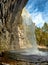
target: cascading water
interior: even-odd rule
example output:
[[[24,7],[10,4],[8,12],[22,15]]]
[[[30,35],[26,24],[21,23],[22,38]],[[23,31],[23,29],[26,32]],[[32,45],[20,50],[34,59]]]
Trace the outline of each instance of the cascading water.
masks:
[[[29,42],[32,46],[32,48],[27,48],[23,51],[27,53],[21,53],[24,54],[29,55],[34,54],[38,54],[43,55],[44,53],[40,51],[39,51],[37,46],[38,46],[36,42],[35,31],[35,25],[32,21],[32,19],[29,13],[25,10],[23,10],[22,15],[23,22],[24,32],[24,36],[26,41],[30,41]]]

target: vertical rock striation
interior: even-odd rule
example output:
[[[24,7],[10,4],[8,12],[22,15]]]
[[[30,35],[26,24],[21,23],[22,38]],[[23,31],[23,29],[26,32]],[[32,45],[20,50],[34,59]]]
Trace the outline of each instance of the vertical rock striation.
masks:
[[[21,20],[20,16],[21,17],[22,10],[23,8],[26,4],[28,0],[0,0],[0,51],[14,50],[16,50],[20,49],[19,43],[19,39],[18,28]]]

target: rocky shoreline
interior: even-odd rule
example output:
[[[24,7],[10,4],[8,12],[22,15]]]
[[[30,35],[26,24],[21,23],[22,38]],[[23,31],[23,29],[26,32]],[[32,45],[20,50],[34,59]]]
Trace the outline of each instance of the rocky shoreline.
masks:
[[[39,64],[43,65],[42,64],[46,65],[47,64],[48,65],[48,54],[47,56],[35,55],[31,54],[33,55],[22,55],[21,53],[17,52],[6,52],[2,53],[2,55],[0,57],[0,62],[3,63],[10,63],[8,64],[13,63],[13,65],[14,65],[15,62],[15,65],[18,65],[16,64],[20,65],[20,63],[23,65],[23,64],[28,65],[29,62],[29,65],[30,65],[31,62],[31,65],[34,64],[32,65],[37,64],[35,65]]]
[[[18,60],[31,62],[44,62],[44,61],[48,62],[48,55],[44,56],[38,55],[37,54],[33,55],[34,54],[30,55],[22,55],[22,54],[18,52],[19,53],[15,52],[4,52],[2,55],[3,57],[14,60]]]
[[[38,46],[38,48],[39,50],[44,52],[48,52],[48,47],[44,46]]]

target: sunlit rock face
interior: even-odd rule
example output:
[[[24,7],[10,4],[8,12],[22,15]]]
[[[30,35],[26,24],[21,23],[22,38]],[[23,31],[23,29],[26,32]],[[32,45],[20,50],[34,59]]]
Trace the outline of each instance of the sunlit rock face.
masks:
[[[6,50],[4,51],[11,50],[18,50],[20,48],[19,43],[19,37],[18,32],[18,28],[21,18],[21,12],[22,11],[18,12],[16,17],[15,18],[14,23],[13,21],[12,27],[10,21],[11,13],[10,16],[5,26],[5,23],[3,27],[2,23],[0,26],[0,50],[2,51]]]
[[[32,19],[30,15],[26,10],[25,7],[23,10],[18,12],[16,17],[15,18],[14,23],[13,21],[12,27],[10,23],[11,14],[10,14],[9,20],[6,25],[8,26],[4,28],[4,32],[5,30],[4,34],[2,30],[0,38],[1,42],[0,40],[1,49],[4,50],[18,50],[23,49],[30,48],[34,47],[34,42],[36,45],[35,37],[31,35],[34,35],[35,30],[35,26],[33,22],[32,23]],[[33,39],[33,37],[34,37],[34,38]]]
[[[0,3],[1,7],[0,5],[0,14],[1,12],[0,17],[1,15],[0,20],[0,51],[4,51],[5,49],[5,51],[10,50],[16,50],[20,49],[19,40],[19,30],[20,24],[22,21],[21,20],[21,16],[22,10],[26,4],[28,0],[1,0]],[[2,15],[3,13],[3,17]],[[3,5],[2,6],[2,4],[3,4]]]
[[[4,14],[3,15],[5,16],[3,17],[3,22],[2,19],[0,19],[0,49],[1,51],[4,51],[4,50],[7,51],[7,50],[20,50],[20,49],[28,49],[28,48],[33,48],[33,51],[34,49],[37,49],[36,38],[35,38],[35,24],[32,22],[32,19],[30,15],[28,12],[25,8],[23,9],[24,6],[26,5],[27,0],[18,0],[16,1],[16,0],[14,0],[13,2],[11,0],[6,3],[4,2],[5,4],[4,4],[4,8],[3,9],[4,9],[4,12],[3,12]],[[9,6],[8,3],[9,3]],[[15,3],[15,2],[17,2]],[[10,8],[10,7],[12,7]],[[0,13],[2,13],[0,12]],[[5,15],[5,14],[7,14]],[[10,3],[9,2],[10,2]],[[14,6],[13,5],[14,5]],[[12,6],[13,6],[13,7]],[[13,8],[14,7],[14,8]],[[36,47],[35,47],[36,46]]]

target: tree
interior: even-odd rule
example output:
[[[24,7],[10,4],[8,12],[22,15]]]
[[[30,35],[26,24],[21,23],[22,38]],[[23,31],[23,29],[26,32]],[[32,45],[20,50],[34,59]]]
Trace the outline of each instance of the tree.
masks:
[[[43,31],[48,33],[48,24],[45,22],[42,28]]]

